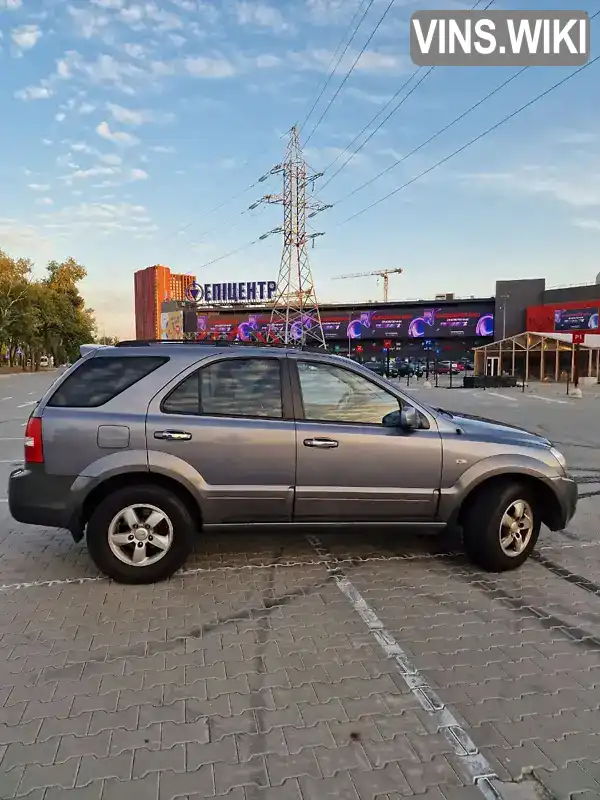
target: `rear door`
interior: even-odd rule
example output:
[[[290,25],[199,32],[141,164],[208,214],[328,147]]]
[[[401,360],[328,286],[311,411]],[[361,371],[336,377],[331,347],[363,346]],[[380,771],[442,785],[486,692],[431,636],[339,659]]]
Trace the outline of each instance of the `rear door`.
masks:
[[[201,501],[206,523],[290,522],[292,515],[296,464],[295,429],[286,356],[247,357],[219,354],[165,387],[149,404],[146,427],[149,469],[163,472],[187,483]]]
[[[386,521],[421,522],[434,520],[437,510],[442,464],[441,438],[434,419],[423,415],[427,428],[411,432],[384,426],[381,421],[385,415],[400,408],[403,401],[399,397],[348,366],[306,355],[292,356],[289,361],[298,368],[291,373],[297,400],[297,469],[294,519],[298,521]]]

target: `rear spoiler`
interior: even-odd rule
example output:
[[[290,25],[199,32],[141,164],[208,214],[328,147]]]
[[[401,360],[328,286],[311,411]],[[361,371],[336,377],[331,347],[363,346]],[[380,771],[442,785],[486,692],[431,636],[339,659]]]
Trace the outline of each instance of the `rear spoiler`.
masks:
[[[80,357],[85,357],[89,353],[94,351],[109,346],[107,345],[93,343],[91,344],[84,344],[80,346]]]

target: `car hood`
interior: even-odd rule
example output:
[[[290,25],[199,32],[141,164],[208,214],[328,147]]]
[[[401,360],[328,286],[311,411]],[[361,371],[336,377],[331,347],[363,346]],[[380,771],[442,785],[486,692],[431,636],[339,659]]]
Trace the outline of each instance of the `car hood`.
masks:
[[[483,417],[462,413],[461,414],[452,412],[451,422],[456,425],[468,435],[481,439],[496,441],[500,440],[515,443],[520,443],[545,447],[551,446],[551,442],[546,438],[516,426]]]

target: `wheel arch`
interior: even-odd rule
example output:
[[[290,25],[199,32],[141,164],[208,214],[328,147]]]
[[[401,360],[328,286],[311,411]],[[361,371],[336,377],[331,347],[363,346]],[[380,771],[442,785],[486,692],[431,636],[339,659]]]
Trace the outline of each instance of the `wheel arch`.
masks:
[[[556,530],[560,525],[559,521],[562,517],[562,511],[560,503],[553,489],[542,479],[526,473],[513,472],[495,475],[483,480],[469,490],[462,500],[455,513],[454,522],[460,526],[463,524],[466,511],[470,505],[479,495],[496,487],[500,488],[509,484],[519,484],[527,487],[532,493],[536,501],[537,508],[541,513],[541,522],[552,530]]]
[[[151,487],[156,486],[169,490],[183,502],[190,513],[199,529],[202,527],[203,519],[201,508],[193,494],[182,484],[174,478],[155,472],[150,473],[134,472],[123,474],[113,475],[95,486],[86,497],[83,503],[77,534],[72,533],[78,542],[83,536],[83,531],[93,512],[103,500],[113,492],[120,489],[137,486]]]

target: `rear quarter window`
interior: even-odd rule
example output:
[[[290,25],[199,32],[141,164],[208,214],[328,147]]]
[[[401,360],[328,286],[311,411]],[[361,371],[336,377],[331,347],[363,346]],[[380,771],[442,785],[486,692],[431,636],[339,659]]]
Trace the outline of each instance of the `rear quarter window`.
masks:
[[[82,363],[54,392],[47,404],[50,407],[93,408],[102,406],[169,361],[169,357],[153,356],[108,356],[92,358]]]

